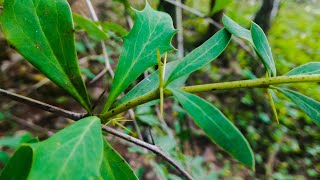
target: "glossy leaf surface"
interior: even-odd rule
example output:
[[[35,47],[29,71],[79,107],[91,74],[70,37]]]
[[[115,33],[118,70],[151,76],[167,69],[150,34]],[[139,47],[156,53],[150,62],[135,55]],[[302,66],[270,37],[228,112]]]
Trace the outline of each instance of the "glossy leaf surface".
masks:
[[[12,176],[15,177],[15,174],[21,174],[16,179],[84,179],[82,178],[89,179],[91,178],[96,179],[100,179],[100,166],[103,156],[103,142],[101,130],[100,121],[97,117],[87,117],[75,123],[60,131],[45,141],[39,143],[23,144],[10,160],[1,175],[1,177],[8,177]],[[22,178],[27,176],[29,178]]]
[[[33,161],[32,168],[29,175],[29,179],[98,179],[100,176],[100,166],[103,156],[103,139],[101,131],[100,120],[96,117],[88,117],[79,121],[60,131],[47,140],[42,142],[30,145],[33,150]]]
[[[280,88],[275,88],[284,94],[304,112],[319,126],[320,126],[320,102],[317,101],[311,98],[299,93],[288,89]]]
[[[272,54],[271,49],[268,42],[267,38],[264,32],[263,31],[256,23],[252,22],[251,31],[252,39],[254,44],[255,50],[259,56],[267,70],[267,71],[271,77],[272,77],[276,76],[276,69],[274,60]]]
[[[71,11],[69,6],[66,0],[26,0],[22,1],[14,0],[5,0],[3,13],[1,15],[1,24],[5,35],[8,41],[32,64],[40,71],[59,86],[65,90],[70,94],[84,107],[89,111],[91,111],[91,107],[85,86],[80,73],[75,47],[74,32]]]
[[[174,96],[179,102],[182,106],[190,115],[198,126],[203,130],[210,139],[227,152],[233,157],[245,165],[254,170],[254,157],[253,153],[249,144],[245,138],[241,133],[221,112],[215,107],[206,101],[195,95],[187,93],[182,91],[176,90],[171,90]]]
[[[85,30],[91,38],[97,41],[102,40],[104,40],[108,38],[107,34],[99,28],[97,24],[91,20],[80,15],[79,14],[73,13],[73,19],[76,24],[77,25],[81,28]]]
[[[300,75],[305,75],[320,74],[320,62],[311,62],[306,64],[305,64],[294,69],[293,69],[287,73],[286,72],[285,76]]]
[[[229,43],[231,39],[231,35],[226,29],[222,29],[215,34],[208,40],[189,54],[182,60],[181,60],[177,66],[173,71],[167,81],[166,84],[168,84],[174,80],[179,78],[185,75],[188,75],[193,72],[199,69],[212,61],[218,57],[225,49]]]
[[[116,152],[108,142],[104,140],[104,156],[103,161],[101,167],[101,175],[103,179],[110,180],[118,180],[122,179],[131,180],[136,180],[138,179],[131,168],[126,161],[122,158],[120,154]]]
[[[111,90],[104,108],[102,112],[106,112],[110,107],[118,96],[133,82],[149,67],[157,64],[157,60],[156,51],[158,48],[162,55],[166,51],[172,50],[171,40],[176,31],[173,26],[172,19],[168,14],[161,12],[153,10],[148,3],[147,3],[144,9],[140,11],[135,10],[136,20],[133,28],[125,38],[124,36],[124,46],[120,56],[118,64],[116,69],[115,76],[113,81]]]

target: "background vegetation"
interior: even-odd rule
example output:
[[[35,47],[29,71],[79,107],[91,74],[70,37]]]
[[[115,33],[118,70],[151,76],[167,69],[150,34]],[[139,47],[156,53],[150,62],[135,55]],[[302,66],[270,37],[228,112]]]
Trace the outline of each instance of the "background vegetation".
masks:
[[[165,119],[167,125],[161,124],[157,116],[157,107],[146,105],[138,107],[135,112],[143,134],[145,141],[151,141],[150,130],[156,144],[186,167],[193,176],[202,179],[209,179],[221,177],[245,179],[250,178],[301,179],[316,179],[320,177],[320,133],[318,127],[303,113],[295,108],[294,104],[282,99],[275,99],[280,125],[276,122],[265,91],[257,89],[200,94],[221,110],[238,127],[248,140],[255,153],[256,161],[256,171],[252,172],[233,160],[209,140],[192,122],[176,101],[170,100],[165,102]],[[320,45],[319,40],[320,24],[316,22],[320,17],[320,2],[309,0],[299,0],[286,1],[282,0],[279,9],[267,33],[280,76],[293,68],[311,61],[317,61],[320,54]],[[0,168],[2,168],[19,144],[35,137],[44,139],[71,122],[67,119],[26,106],[1,97],[0,106]],[[78,105],[61,90],[39,73],[8,45],[1,33],[0,35],[0,87],[67,109],[79,112],[83,111]],[[264,71],[256,56],[251,55],[236,43],[232,43],[219,59],[208,66],[193,74],[187,85],[244,79],[251,79],[265,76]],[[101,22],[108,22],[105,26],[110,37],[107,41],[107,50],[112,62],[112,67],[115,68],[122,44],[121,38],[130,28],[130,20],[133,16],[133,12],[120,1],[93,0]],[[100,43],[86,33],[77,26],[77,50],[80,58],[79,62],[93,99],[97,99],[105,87],[109,87],[111,79],[108,75],[92,83],[98,73],[102,71],[104,67]],[[144,179],[177,179],[170,166],[154,156],[136,147],[116,139],[110,139],[113,145],[128,161],[135,169],[138,176]],[[212,35],[214,31],[206,19],[183,10],[184,46],[186,52],[192,51],[208,33]],[[248,26],[261,7],[262,1],[256,0],[239,0],[231,2],[224,8],[223,12],[244,26]],[[222,11],[216,12],[210,8],[210,0],[186,0],[184,3],[209,17],[219,21],[219,15]],[[313,83],[294,85],[305,95],[311,96],[319,101],[319,84]],[[80,0],[70,1],[73,11],[91,18],[84,1]],[[159,8],[173,14],[172,7],[161,6],[162,1],[149,1],[154,8]],[[144,1],[129,1],[134,8],[141,9],[144,5]],[[169,56],[169,61],[177,58],[177,52],[172,52]],[[125,123],[127,128],[134,130],[132,123]],[[119,24],[121,28],[109,22]],[[172,110],[168,105],[173,105]]]

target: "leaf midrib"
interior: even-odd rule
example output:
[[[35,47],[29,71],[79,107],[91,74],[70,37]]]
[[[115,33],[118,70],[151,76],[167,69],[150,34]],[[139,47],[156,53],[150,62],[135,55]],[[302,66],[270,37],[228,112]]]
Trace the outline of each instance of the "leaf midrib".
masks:
[[[150,42],[150,39],[156,29],[156,28],[158,24],[162,18],[158,18],[158,20],[155,26],[149,36],[147,40],[142,49],[136,58],[135,57],[131,64],[128,71],[127,70],[126,72],[122,78],[122,79],[117,86],[116,89],[112,90],[117,93],[122,86],[124,82],[127,78],[129,74],[130,71],[129,70],[133,68],[133,66],[135,66],[136,65],[138,60],[142,54],[142,53],[147,46]],[[139,36],[140,32],[141,32],[142,26],[141,27],[137,36]],[[134,52],[133,54],[135,54]],[[112,101],[114,101],[113,99]],[[136,45],[135,46],[136,48]]]
[[[217,126],[218,128],[222,133],[222,134],[226,135],[224,136],[228,138],[227,139],[231,140],[231,139],[227,132],[224,131],[219,124],[218,124],[213,120],[212,120],[208,114],[204,111],[201,109],[202,108],[193,102],[194,101],[189,100],[189,98],[183,94],[182,93],[178,93],[186,99],[186,100],[192,104],[204,114],[210,121],[211,122]],[[206,103],[208,102],[204,102],[208,105],[210,105]]]
[[[318,109],[316,109],[312,106],[311,106],[305,101],[298,96],[300,95],[298,95],[294,92],[288,91],[297,99],[299,100],[295,100],[301,102],[304,104],[317,114],[318,117],[319,115],[319,114],[317,110]],[[312,101],[309,99],[308,99],[308,100]],[[305,96],[304,98],[306,98]]]
[[[274,70],[275,65],[272,59],[274,58],[271,56],[270,55],[266,49],[265,46],[261,46],[263,51],[267,56],[268,57],[267,60],[269,63],[265,64],[267,66],[271,69],[272,73],[275,73]],[[261,39],[261,37],[264,38],[263,35],[261,35],[257,29],[257,28],[258,27],[254,28],[255,33],[259,36],[258,40],[260,44],[264,44],[263,43]],[[273,66],[268,65],[270,64]]]
[[[68,157],[64,162],[63,166],[60,168],[59,173],[57,176],[57,179],[61,179],[60,178],[64,172],[69,161],[70,161],[70,157],[71,158],[78,147],[82,142],[87,133],[91,128],[92,125],[95,125],[93,124],[97,122],[94,120],[93,120],[86,126],[85,127],[85,128],[81,135],[80,135],[78,140],[76,144],[75,144],[70,152],[69,156]]]

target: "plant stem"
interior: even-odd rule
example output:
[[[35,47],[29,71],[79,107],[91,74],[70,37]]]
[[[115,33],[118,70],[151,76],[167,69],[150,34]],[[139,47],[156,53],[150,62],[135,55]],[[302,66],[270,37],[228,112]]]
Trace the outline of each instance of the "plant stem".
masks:
[[[189,86],[181,88],[181,90],[186,92],[193,93],[212,91],[219,90],[228,90],[244,88],[267,88],[271,85],[286,84],[290,83],[313,82],[320,82],[320,75],[297,75],[293,76],[280,76],[276,77],[262,78],[251,80],[243,80],[237,81],[227,82],[208,84],[193,86]]]
[[[77,113],[66,110],[50,105],[43,102],[38,101],[31,98],[26,97],[15,93],[10,92],[0,88],[0,94],[18,102],[29,105],[32,107],[34,107],[50,112],[73,120],[77,120],[83,118],[88,114],[86,113]]]
[[[145,148],[160,156],[173,166],[188,180],[193,179],[191,175],[186,171],[177,163],[172,159],[158,147],[145,142],[133,137],[115,130],[107,126],[102,125],[102,128],[107,132],[113,135],[121,138],[125,140],[133,143],[140,146]]]
[[[290,83],[313,82],[320,82],[320,75],[304,75],[286,76],[282,76],[267,78],[262,78],[251,80],[244,80],[227,82],[208,84],[192,86],[187,86],[179,89],[190,93],[195,93],[212,91],[223,90],[228,90],[244,88],[267,88],[271,85],[284,84]],[[109,118],[126,111],[127,110],[148,102],[159,98],[159,88],[150,93],[139,97],[108,111],[99,117],[104,121]],[[168,91],[164,91],[166,97],[173,95]]]

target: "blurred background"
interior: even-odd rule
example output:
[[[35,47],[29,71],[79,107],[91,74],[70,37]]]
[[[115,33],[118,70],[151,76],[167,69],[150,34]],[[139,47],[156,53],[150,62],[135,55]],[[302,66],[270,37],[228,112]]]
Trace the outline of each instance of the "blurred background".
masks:
[[[274,94],[280,125],[276,122],[265,89],[243,89],[221,92],[211,92],[198,94],[220,109],[240,130],[248,140],[255,154],[256,170],[252,172],[237,162],[211,142],[193,122],[176,101],[169,99],[165,101],[165,124],[159,121],[157,105],[145,105],[135,108],[135,115],[145,141],[151,142],[151,132],[156,144],[173,157],[198,179],[320,179],[320,132],[318,127],[290,101],[280,94]],[[169,52],[169,61],[177,60],[203,43],[221,28],[221,18],[224,13],[246,28],[250,28],[251,21],[258,23],[267,34],[277,67],[278,74],[281,75],[298,66],[313,61],[319,61],[320,51],[320,1],[315,0],[162,0],[148,0],[152,7],[170,14],[179,33],[174,37],[173,44],[179,51]],[[0,169],[2,169],[18,145],[35,137],[44,140],[73,121],[21,104],[0,96]],[[62,90],[48,80],[19,55],[8,43],[0,30],[0,87],[7,90],[76,112],[83,112],[80,106]],[[265,70],[252,49],[246,41],[233,40],[224,53],[215,61],[191,75],[185,84],[190,85],[265,77]],[[130,29],[134,20],[134,13],[130,5],[136,9],[143,9],[145,1],[141,0],[91,0],[109,38],[105,41],[107,51],[114,70],[123,44],[122,38]],[[110,86],[111,78],[108,74],[100,78],[96,77],[104,68],[104,59],[99,41],[96,41],[81,29],[76,27],[76,46],[82,72],[93,101],[97,100],[106,87]],[[108,136],[111,143],[130,164],[141,179],[180,179],[172,167],[158,157],[120,139]],[[316,83],[302,83],[289,86],[319,101],[320,86]],[[69,0],[72,11],[91,19],[85,0]],[[135,131],[131,122],[125,124],[127,128]],[[115,127],[128,134],[126,130]],[[151,68],[146,73],[155,71]],[[144,79],[143,74],[139,79]]]

